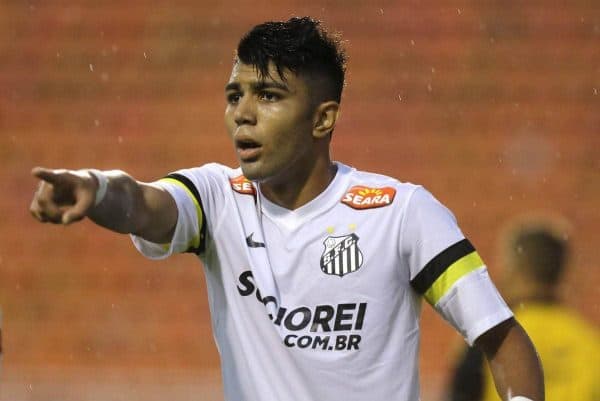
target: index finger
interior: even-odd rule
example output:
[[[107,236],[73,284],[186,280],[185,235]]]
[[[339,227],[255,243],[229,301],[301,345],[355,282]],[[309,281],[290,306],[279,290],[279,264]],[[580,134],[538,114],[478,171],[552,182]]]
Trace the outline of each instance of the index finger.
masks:
[[[62,177],[66,170],[62,169],[51,169],[40,167],[34,167],[31,172],[33,176],[42,180],[48,182],[52,184],[56,184],[62,182]]]

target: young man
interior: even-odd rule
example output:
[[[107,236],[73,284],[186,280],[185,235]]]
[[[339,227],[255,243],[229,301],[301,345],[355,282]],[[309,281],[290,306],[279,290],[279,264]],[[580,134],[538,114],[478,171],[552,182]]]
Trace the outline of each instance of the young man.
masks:
[[[294,18],[286,22],[270,22],[257,26],[241,39],[226,91],[225,124],[234,144],[240,167],[235,169],[216,164],[181,170],[153,183],[138,182],[124,172],[88,170],[71,171],[36,168],[32,173],[42,181],[31,205],[32,214],[41,221],[68,224],[86,217],[111,230],[132,234],[135,245],[148,258],[162,258],[178,252],[195,252],[203,262],[207,279],[213,328],[221,357],[226,400],[418,400],[418,360],[420,300],[422,296],[470,342],[478,345],[487,354],[502,398],[544,400],[542,376],[534,348],[495,289],[478,254],[459,229],[452,214],[421,187],[402,183],[388,177],[359,171],[330,159],[330,140],[338,116],[345,71],[345,56],[338,43],[311,18]]]
[[[508,303],[514,307],[516,317],[534,341],[544,367],[548,401],[574,400],[583,401],[600,401],[600,371],[593,366],[600,366],[600,339],[596,328],[560,302],[559,287],[568,264],[569,243],[566,238],[567,226],[559,220],[527,216],[514,222],[501,241],[504,266],[501,287]],[[498,401],[490,373],[484,364],[484,357],[478,349],[467,349],[456,367],[447,395],[447,401]]]

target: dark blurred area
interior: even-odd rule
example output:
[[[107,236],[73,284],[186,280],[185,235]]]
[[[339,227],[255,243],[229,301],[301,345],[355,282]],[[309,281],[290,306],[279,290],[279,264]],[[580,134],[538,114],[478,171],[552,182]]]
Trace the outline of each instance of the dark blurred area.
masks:
[[[347,85],[342,102],[342,118],[334,135],[334,157],[352,165],[424,185],[455,212],[460,225],[487,263],[494,279],[499,265],[495,242],[501,226],[515,215],[534,210],[556,211],[570,221],[573,237],[569,269],[559,290],[564,303],[595,325],[600,324],[599,280],[600,160],[600,3],[591,0],[518,2],[514,1],[244,1],[228,3],[213,1],[4,1],[0,5],[0,180],[0,299],[3,359],[0,369],[0,400],[164,400],[219,400],[221,393],[217,352],[212,338],[204,280],[199,262],[189,254],[154,263],[138,255],[127,237],[104,231],[87,222],[66,228],[39,224],[29,216],[28,208],[36,183],[29,173],[33,166],[126,170],[140,180],[151,181],[175,169],[216,161],[234,165],[234,154],[223,127],[224,89],[239,36],[258,23],[301,15],[313,15],[345,38],[350,59]],[[438,400],[460,338],[428,307],[424,307],[422,351],[422,401]]]

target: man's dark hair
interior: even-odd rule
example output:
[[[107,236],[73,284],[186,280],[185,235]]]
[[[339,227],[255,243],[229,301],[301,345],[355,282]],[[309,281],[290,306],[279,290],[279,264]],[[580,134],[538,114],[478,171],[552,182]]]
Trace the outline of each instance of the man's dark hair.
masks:
[[[266,22],[255,27],[242,37],[238,45],[237,57],[242,63],[255,66],[261,77],[268,77],[269,66],[272,62],[282,80],[285,80],[284,68],[296,74],[311,77],[325,78],[325,93],[333,99],[339,102],[344,84],[346,64],[346,56],[339,39],[326,31],[320,22],[308,17],[299,18],[295,17],[283,22]]]
[[[552,231],[545,227],[527,227],[518,232],[514,237],[511,246],[514,257],[518,268],[522,269],[531,277],[542,283],[551,284],[557,284],[563,272],[566,263],[567,255],[567,241]]]

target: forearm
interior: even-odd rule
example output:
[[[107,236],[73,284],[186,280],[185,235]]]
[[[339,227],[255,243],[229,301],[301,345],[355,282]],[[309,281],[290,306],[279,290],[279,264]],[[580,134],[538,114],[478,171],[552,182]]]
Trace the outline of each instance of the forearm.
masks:
[[[93,176],[105,181],[106,189],[104,194],[100,195],[101,199],[96,199],[100,202],[88,211],[88,217],[97,224],[114,231],[121,233],[132,233],[138,231],[142,225],[140,209],[143,208],[143,192],[139,183],[130,176],[124,172],[116,170],[97,172]]]
[[[175,225],[177,215],[175,205],[170,196],[165,191],[150,184],[138,182],[129,175],[121,171],[114,170],[101,172],[106,180],[106,192],[99,203],[88,211],[88,217],[97,224],[116,232],[123,233],[133,233],[154,242],[168,242],[172,235],[172,229]]]
[[[483,337],[478,343],[484,352],[488,361],[498,393],[503,400],[509,400],[515,396],[525,396],[534,401],[544,401],[544,382],[541,364],[535,349],[529,338],[523,329],[516,321],[511,319],[497,327],[494,334],[497,338],[492,339]]]

